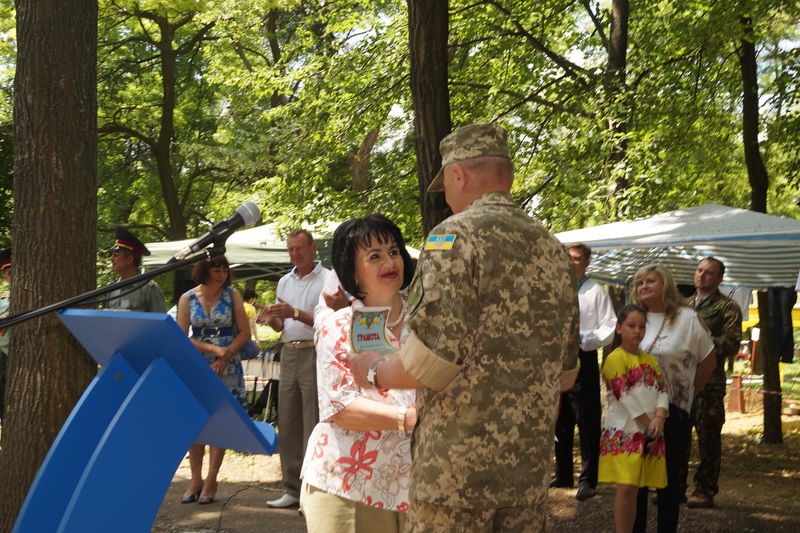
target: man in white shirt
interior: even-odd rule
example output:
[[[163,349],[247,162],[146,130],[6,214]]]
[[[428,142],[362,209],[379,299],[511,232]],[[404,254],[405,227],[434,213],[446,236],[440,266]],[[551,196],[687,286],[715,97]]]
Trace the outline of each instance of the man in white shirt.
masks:
[[[585,275],[592,250],[583,243],[575,243],[566,247],[576,271],[580,318],[580,347],[579,351],[580,369],[573,388],[561,394],[561,406],[556,425],[556,472],[550,483],[550,487],[573,487],[573,452],[574,428],[577,423],[580,436],[582,470],[579,477],[576,499],[582,501],[594,496],[597,482],[601,425],[600,378],[597,349],[612,343],[616,322],[616,318],[612,302],[603,288]]]
[[[318,420],[318,410],[316,368],[316,355],[314,345],[314,309],[318,302],[328,270],[315,260],[317,248],[309,231],[299,229],[291,232],[287,238],[287,249],[294,268],[279,280],[276,291],[276,303],[267,307],[258,318],[282,334],[283,347],[281,351],[279,391],[278,399],[279,453],[281,460],[283,479],[287,491],[280,498],[266,502],[269,507],[289,507],[298,504],[301,484],[300,473],[308,439]]]

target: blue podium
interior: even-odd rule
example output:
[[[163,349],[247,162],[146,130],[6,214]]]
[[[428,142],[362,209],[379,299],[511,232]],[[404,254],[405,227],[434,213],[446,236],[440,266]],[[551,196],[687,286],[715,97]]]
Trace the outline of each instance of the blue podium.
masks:
[[[17,533],[66,532],[149,532],[177,467],[193,442],[253,453],[272,454],[277,447],[277,438],[270,424],[253,422],[207,364],[172,318],[166,314],[68,309],[60,313],[60,319],[102,368],[88,387],[63,426],[36,476],[18,517],[13,531]]]

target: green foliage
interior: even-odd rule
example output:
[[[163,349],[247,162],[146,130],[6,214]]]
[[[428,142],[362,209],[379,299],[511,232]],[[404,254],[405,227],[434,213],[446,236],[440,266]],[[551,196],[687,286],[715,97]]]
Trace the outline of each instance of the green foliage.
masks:
[[[197,234],[243,201],[254,200],[262,207],[264,220],[292,228],[382,211],[397,220],[412,243],[422,238],[409,85],[407,12],[402,0],[309,3],[292,0],[222,0],[218,1],[100,0],[98,98],[99,249],[106,250],[114,224],[128,224],[147,241]],[[763,153],[771,181],[770,210],[781,215],[800,216],[800,149],[798,5],[785,0],[726,2],[699,1],[631,3],[625,76],[622,82],[608,75],[609,1],[455,0],[450,3],[450,89],[453,126],[494,119],[507,126],[518,175],[513,193],[530,212],[557,231],[710,202],[748,208],[749,190],[741,145],[741,80],[736,49],[742,37],[740,16],[752,16],[759,52]],[[0,0],[0,126],[0,217],[10,216],[11,149],[1,132],[10,132],[14,42],[13,3]],[[621,146],[625,156],[617,162],[611,154]]]
[[[13,146],[12,123],[13,84],[14,70],[12,66],[15,59],[15,38],[14,13],[13,2],[0,1],[0,249],[11,245],[11,225],[13,209],[12,187],[13,183]]]
[[[746,208],[745,173],[740,160],[738,107],[740,84],[732,31],[739,17],[729,6],[726,12],[715,12],[704,2],[631,4],[625,84],[611,90],[605,73],[608,55],[604,42],[608,37],[608,14],[592,4],[596,26],[581,3],[555,2],[511,2],[465,3],[454,6],[452,41],[457,50],[451,69],[454,89],[454,124],[498,118],[516,133],[517,184],[514,192],[529,209],[557,231],[714,201]],[[622,167],[608,167],[612,145],[623,141],[627,147]],[[621,138],[612,125],[624,120],[627,128]],[[628,187],[618,192],[615,181],[623,175]]]

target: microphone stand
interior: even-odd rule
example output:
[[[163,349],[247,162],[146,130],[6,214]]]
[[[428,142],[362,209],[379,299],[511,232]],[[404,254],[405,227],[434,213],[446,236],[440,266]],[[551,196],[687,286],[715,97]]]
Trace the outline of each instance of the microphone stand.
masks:
[[[210,259],[225,254],[224,238],[219,242],[214,242],[213,247],[207,249],[203,252],[185,259],[169,263],[160,267],[111,284],[61,301],[47,306],[18,313],[0,321],[0,331],[16,324],[38,317],[53,311],[57,311],[90,299],[139,282],[147,281],[160,275],[194,263],[204,259]]]

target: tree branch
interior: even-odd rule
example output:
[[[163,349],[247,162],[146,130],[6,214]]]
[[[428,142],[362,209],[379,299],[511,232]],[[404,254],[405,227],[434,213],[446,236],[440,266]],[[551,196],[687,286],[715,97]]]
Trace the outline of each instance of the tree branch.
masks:
[[[216,22],[212,21],[203,26],[191,39],[181,45],[175,52],[178,55],[182,55],[192,50],[197,43],[204,40],[216,40],[216,37],[206,37],[206,34],[215,26]]]
[[[516,32],[506,32],[507,34],[522,37],[535,49],[541,52],[562,69],[566,73],[577,80],[584,88],[588,88],[588,84],[584,76],[590,77],[590,73],[585,69],[563,57],[550,49],[542,42],[532,34],[516,20],[511,18],[513,14],[508,9],[493,0],[487,0],[486,3],[494,7],[506,16],[517,30]],[[495,28],[502,31],[502,27]]]
[[[122,125],[120,124],[112,123],[103,126],[98,129],[98,136],[101,137],[108,134],[121,133],[128,137],[134,138],[146,144],[153,149],[156,147],[157,141],[127,126]]]
[[[609,49],[608,40],[604,32],[600,21],[597,17],[597,15],[591,8],[590,0],[583,0],[582,3],[585,9],[593,23],[604,48],[608,51]]]
[[[579,109],[550,101],[535,95],[526,95],[518,92],[505,89],[499,89],[498,93],[522,100],[523,103],[528,102],[533,102],[562,112],[593,119],[595,115]],[[490,90],[494,87],[490,85],[467,82],[451,81],[450,84],[454,86],[463,86],[471,88],[486,90]]]
[[[643,79],[652,72],[657,69],[675,63],[693,58],[699,54],[702,50],[701,48],[666,60],[651,68],[645,69],[639,74],[631,85],[631,89],[635,90]]]

